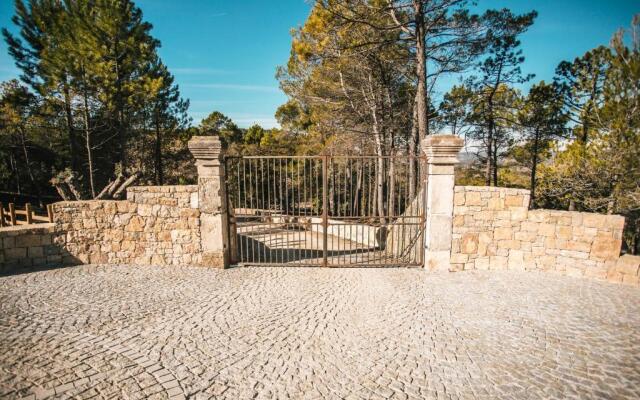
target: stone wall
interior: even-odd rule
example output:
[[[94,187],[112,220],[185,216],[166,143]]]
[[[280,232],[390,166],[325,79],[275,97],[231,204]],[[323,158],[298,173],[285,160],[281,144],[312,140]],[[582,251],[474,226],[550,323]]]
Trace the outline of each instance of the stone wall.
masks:
[[[63,250],[53,243],[54,235],[54,224],[51,223],[33,225],[5,227],[0,229],[0,272],[9,272],[21,268],[28,268],[54,265],[52,266],[61,265],[63,260]]]
[[[201,258],[200,237],[200,213],[197,202],[197,186],[130,187],[125,201],[86,201],[62,202],[54,204],[54,220],[56,236],[54,240],[72,256],[83,263],[143,264],[198,264]]]
[[[54,204],[54,223],[0,228],[0,272],[7,272],[15,268],[67,265],[82,263],[208,265],[204,256],[201,230],[202,224],[198,186],[133,187],[128,189],[127,200],[62,202]],[[455,188],[450,260],[451,270],[496,269],[518,269],[553,272],[574,276],[583,276],[636,285],[640,284],[640,257],[627,255],[620,257],[624,220],[622,216],[547,210],[528,210],[529,194],[528,190],[466,186]]]
[[[136,204],[157,205],[172,206],[180,208],[187,208],[198,209],[198,185],[182,185],[180,186],[143,186],[129,187],[127,190],[127,200]]]
[[[463,186],[455,188],[451,262],[451,270],[488,269],[517,269],[547,271],[573,276],[584,276],[639,285],[638,271],[640,257],[626,256],[620,257],[624,220],[622,216],[550,210],[528,210],[530,197],[528,190],[504,188]]]

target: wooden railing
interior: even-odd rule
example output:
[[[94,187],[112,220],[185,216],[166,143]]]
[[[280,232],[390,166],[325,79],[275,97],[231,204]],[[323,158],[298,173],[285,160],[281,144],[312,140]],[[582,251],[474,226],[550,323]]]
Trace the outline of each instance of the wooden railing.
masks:
[[[5,209],[2,203],[0,203],[0,227],[31,224],[38,223],[46,223],[53,222],[53,209],[51,203],[46,206],[47,214],[46,216],[36,215],[30,203],[26,203],[23,209],[16,209],[15,204],[10,202],[8,205],[8,209]]]

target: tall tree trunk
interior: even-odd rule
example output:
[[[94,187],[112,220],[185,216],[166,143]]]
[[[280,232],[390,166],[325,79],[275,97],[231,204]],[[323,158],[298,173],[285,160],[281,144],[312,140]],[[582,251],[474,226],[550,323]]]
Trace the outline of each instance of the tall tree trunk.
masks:
[[[115,84],[116,92],[114,102],[116,110],[115,111],[117,123],[117,132],[119,144],[119,149],[118,159],[121,164],[123,173],[126,173],[128,165],[126,146],[127,136],[125,131],[124,114],[124,103],[122,85],[122,72],[120,63],[118,59],[119,55],[119,42],[116,38],[114,45],[115,64],[114,66],[116,78]]]
[[[416,195],[418,160],[414,158],[418,155],[419,147],[418,123],[417,118],[418,118],[417,107],[417,94],[413,107],[412,125],[410,133],[409,144],[409,196],[410,202]]]
[[[491,186],[492,168],[492,162],[493,158],[492,151],[493,147],[492,143],[493,139],[490,133],[491,132],[489,129],[488,133],[486,149],[487,155],[486,153],[485,170],[485,186]]]
[[[328,168],[328,179],[329,191],[328,195],[329,205],[329,215],[334,217],[336,208],[335,201],[335,184],[336,186],[335,177],[335,170],[334,166],[333,159],[330,158]]]
[[[41,207],[43,206],[40,189],[36,181],[31,167],[30,160],[26,143],[24,128],[20,127],[19,129],[21,145],[25,159],[25,163],[27,170],[29,178],[34,188],[38,203]]]
[[[492,154],[493,158],[492,165],[492,170],[493,186],[498,186],[498,147],[497,140],[494,134],[493,145]]]
[[[71,97],[69,89],[66,85],[63,88],[64,103],[65,115],[65,120],[67,127],[67,132],[68,136],[70,153],[71,161],[71,167],[72,171],[78,173],[80,169],[78,146],[73,120],[73,116],[71,106]]]
[[[495,124],[494,105],[493,100],[500,86],[503,68],[503,61],[501,58],[495,82],[489,93],[487,100],[487,108],[488,112],[487,114],[488,122],[487,126],[488,130],[488,149],[486,171],[486,181],[487,187],[491,185],[492,178],[495,186],[497,186],[497,142],[495,132]]]
[[[155,172],[155,180],[157,185],[163,185],[163,177],[162,154],[162,133],[160,127],[158,112],[156,110],[155,121],[155,146],[154,150]]]
[[[384,205],[384,177],[385,177],[383,152],[382,139],[381,135],[378,131],[377,123],[374,123],[374,127],[375,145],[377,155],[376,178],[376,192],[377,200],[378,214],[380,218],[380,224],[386,224]]]
[[[361,205],[362,197],[362,191],[363,169],[363,165],[360,160],[357,165],[356,180],[356,186],[354,194],[352,211],[353,209],[354,216],[360,216]]]
[[[388,206],[387,213],[391,219],[394,214],[396,201],[395,194],[395,169],[396,167],[394,158],[395,154],[395,135],[393,129],[391,132],[389,156],[392,156],[388,159],[390,164],[388,167],[388,199],[387,204]]]
[[[369,167],[369,175],[368,182],[369,180],[368,201],[368,205],[367,209],[370,216],[374,217],[374,218],[378,216],[377,197],[376,191],[377,185],[375,182],[375,176],[377,176],[377,168],[378,164],[376,159],[376,162],[372,163]]]
[[[17,165],[17,158],[15,154],[15,148],[11,150],[10,157],[10,162],[12,170],[13,175],[15,176],[16,186],[16,190],[18,194],[21,194],[21,185],[18,166]]]
[[[395,187],[395,176],[396,172],[395,170],[396,166],[393,158],[388,159],[390,162],[388,176],[389,180],[388,201],[388,213],[390,220],[395,213],[396,204]],[[390,155],[395,155],[394,151],[392,148]]]
[[[418,133],[420,138],[424,138],[429,134],[428,127],[427,89],[426,80],[426,57],[425,42],[424,19],[424,12],[423,5],[424,1],[420,0],[413,0],[413,5],[415,16],[415,30],[416,52],[416,64],[417,86],[416,102],[417,106]]]
[[[532,165],[530,179],[530,199],[529,208],[533,209],[536,197],[536,174],[538,161],[539,141],[539,131],[540,130],[536,129],[533,147],[532,156]]]
[[[384,225],[386,223],[384,205],[384,186],[385,180],[384,159],[383,136],[380,130],[378,118],[378,112],[375,104],[370,106],[370,110],[372,119],[372,128],[374,137],[376,156],[376,201],[378,209],[378,214],[380,219],[380,223]]]
[[[83,105],[84,107],[83,112],[84,120],[85,142],[87,154],[88,172],[91,194],[92,198],[96,197],[94,177],[93,153],[91,135],[90,120],[88,102],[88,97],[86,89],[83,94]]]

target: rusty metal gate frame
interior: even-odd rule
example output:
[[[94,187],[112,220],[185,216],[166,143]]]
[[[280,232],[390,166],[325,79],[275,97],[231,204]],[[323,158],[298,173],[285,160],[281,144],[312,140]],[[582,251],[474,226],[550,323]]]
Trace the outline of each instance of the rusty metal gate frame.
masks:
[[[263,266],[371,267],[423,266],[424,250],[426,189],[425,184],[426,158],[406,156],[321,156],[225,156],[224,163],[227,188],[226,192],[230,225],[229,234],[233,264]],[[395,188],[396,176],[392,173],[394,186],[383,191],[387,214],[381,218],[372,208],[372,193],[377,196],[377,188],[371,189],[372,181],[362,185],[367,171],[370,178],[375,168],[411,161],[417,162],[414,198],[409,198],[408,179],[405,188]],[[253,238],[262,235],[276,246],[281,241],[287,246],[296,243],[299,247],[302,235],[305,248],[270,248]],[[349,166],[342,179],[338,168],[338,184],[344,189],[337,194],[339,199],[336,207],[336,161],[340,161]],[[354,178],[352,166],[354,162],[358,168],[355,179],[360,179],[358,197],[353,198],[353,184]],[[322,239],[321,248],[317,238],[318,233]],[[389,236],[391,240],[391,254],[389,254]],[[408,248],[403,247],[406,235]],[[301,163],[303,176],[300,183]],[[390,197],[388,190],[395,191]],[[399,248],[403,254],[396,254]],[[299,179],[294,187],[295,178]]]

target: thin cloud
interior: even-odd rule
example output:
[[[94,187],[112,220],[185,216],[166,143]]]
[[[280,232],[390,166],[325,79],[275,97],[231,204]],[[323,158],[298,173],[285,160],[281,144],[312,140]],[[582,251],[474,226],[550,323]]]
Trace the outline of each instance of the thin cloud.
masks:
[[[214,84],[186,84],[182,86],[187,87],[195,88],[214,89],[223,89],[245,91],[272,92],[276,93],[280,91],[280,89],[274,86],[258,85],[234,84],[222,84],[216,83]]]

